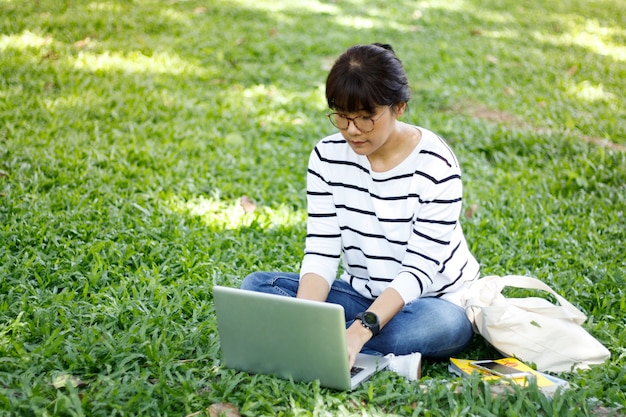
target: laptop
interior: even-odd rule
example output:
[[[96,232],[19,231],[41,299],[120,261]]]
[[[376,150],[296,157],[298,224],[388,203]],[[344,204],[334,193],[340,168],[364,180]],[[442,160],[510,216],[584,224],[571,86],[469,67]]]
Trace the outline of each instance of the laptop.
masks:
[[[347,352],[346,329],[343,307],[339,305],[268,294],[221,286],[213,286],[213,292],[222,357],[222,362],[225,367],[256,374],[269,374],[285,379],[307,382],[318,380],[322,386],[338,390],[352,390],[379,370],[386,368],[389,362],[385,357],[359,353],[354,366],[350,369]]]

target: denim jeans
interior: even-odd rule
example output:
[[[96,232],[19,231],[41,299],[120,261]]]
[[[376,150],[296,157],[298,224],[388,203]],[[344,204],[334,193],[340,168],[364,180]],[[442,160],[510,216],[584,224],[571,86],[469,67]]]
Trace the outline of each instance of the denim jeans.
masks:
[[[440,298],[419,298],[405,306],[381,331],[378,336],[374,337],[365,345],[363,352],[384,355],[391,353],[401,355],[417,352],[428,358],[445,360],[459,353],[470,344],[473,334],[473,330],[463,308]],[[240,286],[243,289],[292,297],[296,296],[299,283],[299,275],[294,273],[264,272],[255,272],[246,277]],[[373,301],[360,295],[345,281],[335,280],[328,295],[327,302],[343,305],[345,313],[346,325],[350,326],[358,313],[366,310]]]

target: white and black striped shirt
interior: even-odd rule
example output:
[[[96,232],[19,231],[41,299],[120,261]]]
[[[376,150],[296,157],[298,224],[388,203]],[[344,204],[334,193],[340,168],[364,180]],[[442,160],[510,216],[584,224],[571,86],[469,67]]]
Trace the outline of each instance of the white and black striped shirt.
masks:
[[[330,284],[336,279],[340,258],[343,262],[343,272],[339,278],[349,282],[364,297],[375,298],[389,285],[397,290],[406,303],[427,296],[441,297],[458,304],[460,292],[467,281],[475,279],[480,267],[469,251],[459,222],[462,200],[461,170],[453,153],[442,138],[421,127],[422,137],[416,148],[403,162],[387,172],[373,172],[367,157],[356,154],[339,133],[328,137],[319,142],[312,152],[309,161],[307,185],[308,216],[306,246],[300,274],[315,273],[325,278]]]

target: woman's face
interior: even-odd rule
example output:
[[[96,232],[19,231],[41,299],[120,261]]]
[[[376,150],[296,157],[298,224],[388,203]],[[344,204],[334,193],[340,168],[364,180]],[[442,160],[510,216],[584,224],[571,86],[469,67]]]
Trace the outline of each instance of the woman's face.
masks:
[[[373,114],[364,111],[360,111],[353,113],[339,113],[339,116],[350,120],[347,128],[340,130],[342,135],[355,153],[365,156],[374,156],[392,144],[396,126],[396,120],[402,113],[404,106],[395,106],[398,108],[395,112],[393,106],[378,106]],[[368,120],[374,120],[373,129],[370,131],[361,131],[357,126],[367,125]],[[357,124],[353,123],[356,118]]]

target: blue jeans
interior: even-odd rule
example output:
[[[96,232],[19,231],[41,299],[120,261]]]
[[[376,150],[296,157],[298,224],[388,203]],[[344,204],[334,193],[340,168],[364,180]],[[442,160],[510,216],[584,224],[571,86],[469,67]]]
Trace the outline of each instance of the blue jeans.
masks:
[[[390,353],[402,355],[418,352],[429,358],[446,360],[462,351],[470,344],[473,334],[473,330],[463,308],[452,303],[438,298],[427,297],[418,299],[406,305],[381,331],[378,336],[371,339],[364,347],[363,352],[386,355]],[[246,277],[240,288],[260,292],[295,297],[299,283],[299,275],[294,273],[256,272]],[[328,295],[327,302],[343,305],[345,313],[346,325],[350,326],[357,314],[367,309],[373,301],[360,295],[345,281],[335,280]]]

